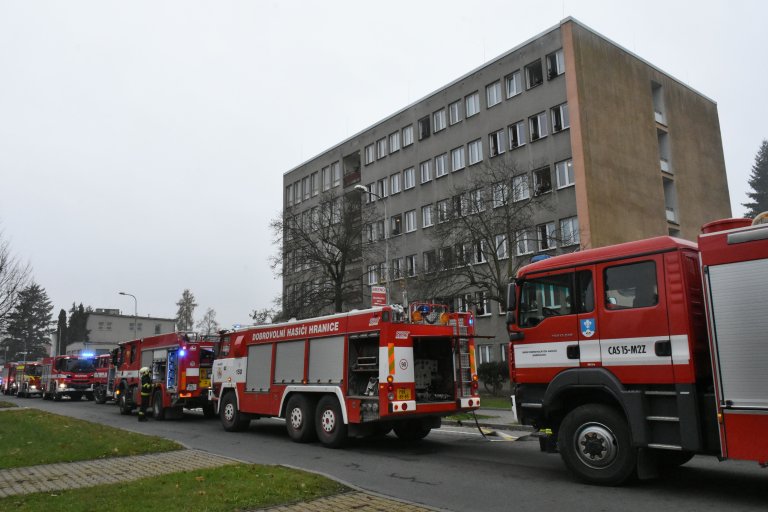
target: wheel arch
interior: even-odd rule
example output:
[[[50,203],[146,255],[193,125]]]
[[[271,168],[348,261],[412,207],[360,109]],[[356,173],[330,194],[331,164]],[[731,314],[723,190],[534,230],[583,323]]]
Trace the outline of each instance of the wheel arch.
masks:
[[[336,386],[287,386],[284,390],[279,409],[279,417],[285,417],[287,403],[291,396],[298,393],[313,395],[318,401],[324,395],[334,395],[338,400],[340,407],[344,424],[349,424],[345,399],[340,387]]]

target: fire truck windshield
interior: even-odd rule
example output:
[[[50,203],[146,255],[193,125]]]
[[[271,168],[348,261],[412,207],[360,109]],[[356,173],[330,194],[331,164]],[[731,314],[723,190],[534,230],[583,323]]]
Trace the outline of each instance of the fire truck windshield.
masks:
[[[33,366],[26,366],[24,371],[25,375],[30,376],[41,376],[42,374],[42,367],[35,365]]]
[[[56,363],[56,368],[58,371],[71,372],[90,372],[94,371],[94,361],[91,359],[61,359]]]

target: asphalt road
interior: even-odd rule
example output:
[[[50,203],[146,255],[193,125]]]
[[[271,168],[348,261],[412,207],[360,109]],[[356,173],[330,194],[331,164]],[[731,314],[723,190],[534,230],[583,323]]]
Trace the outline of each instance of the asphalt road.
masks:
[[[541,453],[535,440],[487,441],[470,428],[448,427],[432,432],[428,438],[416,445],[404,445],[391,435],[379,440],[354,440],[343,450],[331,450],[316,444],[297,444],[289,441],[281,420],[254,420],[246,433],[226,433],[217,420],[207,420],[195,413],[185,415],[184,420],[138,423],[135,416],[121,416],[115,406],[83,401],[76,403],[2,397],[4,400],[82,419],[173,439],[190,447],[254,463],[287,465],[323,473],[371,491],[451,511],[544,511],[593,512],[607,510],[650,512],[765,511],[768,500],[768,471],[753,463],[730,461],[720,463],[713,457],[699,457],[656,480],[639,482],[620,488],[605,488],[579,484],[570,477],[557,455]]]

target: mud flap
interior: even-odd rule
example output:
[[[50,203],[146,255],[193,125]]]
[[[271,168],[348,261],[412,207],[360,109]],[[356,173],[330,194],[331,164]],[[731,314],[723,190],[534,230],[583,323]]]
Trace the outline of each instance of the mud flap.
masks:
[[[658,469],[658,465],[654,456],[655,455],[645,448],[639,448],[637,456],[637,475],[638,479],[643,480],[655,479],[659,476]]]

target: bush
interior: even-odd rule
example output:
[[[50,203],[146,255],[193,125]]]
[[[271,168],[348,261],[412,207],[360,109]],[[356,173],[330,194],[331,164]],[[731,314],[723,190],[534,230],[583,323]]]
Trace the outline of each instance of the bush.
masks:
[[[482,381],[485,388],[488,392],[495,396],[500,394],[504,384],[509,378],[509,368],[505,362],[498,361],[481,363],[478,369],[478,378]]]

